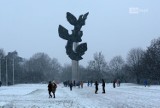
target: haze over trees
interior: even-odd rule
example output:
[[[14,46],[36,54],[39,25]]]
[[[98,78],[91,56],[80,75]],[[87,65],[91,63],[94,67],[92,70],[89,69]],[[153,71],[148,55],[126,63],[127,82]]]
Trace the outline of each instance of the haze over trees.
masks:
[[[86,81],[91,80],[95,81],[96,80],[101,81],[102,78],[106,80],[107,82],[111,82],[115,79],[119,79],[123,82],[131,82],[140,84],[141,82],[142,84],[145,79],[150,79],[153,83],[158,82],[159,84],[160,74],[160,38],[156,39],[152,39],[150,46],[145,50],[144,50],[140,48],[133,48],[129,51],[127,56],[126,59],[123,58],[119,55],[113,57],[110,61],[106,61],[105,57],[107,57],[101,52],[97,52],[93,54],[93,59],[89,61],[86,67],[82,66],[79,66],[80,78],[80,80]],[[60,64],[56,58],[51,58],[46,54],[42,52],[39,52],[31,56],[30,59],[26,59],[22,57],[19,56],[17,51],[10,52],[9,51],[7,55],[4,50],[0,48],[0,61],[1,79],[4,85],[8,77],[8,83],[13,84],[13,72],[14,70],[14,76],[15,76],[14,80],[15,82],[14,83],[40,83],[47,82],[51,80],[62,81],[71,80],[71,73],[72,69],[71,64],[66,64],[63,66]],[[6,71],[8,75],[6,78]]]

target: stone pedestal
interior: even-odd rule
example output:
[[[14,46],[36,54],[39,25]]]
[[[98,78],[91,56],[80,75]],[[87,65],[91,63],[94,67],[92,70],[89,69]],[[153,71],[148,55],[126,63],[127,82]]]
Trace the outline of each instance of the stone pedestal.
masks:
[[[79,73],[78,69],[79,65],[78,67],[79,64],[78,61],[72,60],[72,81],[75,81],[73,80],[78,81],[79,81]]]
[[[78,72],[79,62],[78,61],[72,60],[72,81],[75,81],[73,80],[78,81],[79,81],[79,70]],[[73,45],[74,43],[73,48],[74,52],[75,50],[78,45],[79,44],[74,42]]]

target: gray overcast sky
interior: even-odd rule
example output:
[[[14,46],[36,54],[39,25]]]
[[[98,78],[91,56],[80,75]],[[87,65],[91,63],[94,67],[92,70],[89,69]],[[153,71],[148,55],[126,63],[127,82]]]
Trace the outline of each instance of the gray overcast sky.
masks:
[[[84,59],[80,61],[80,64],[86,65],[89,60],[93,59],[93,53],[102,51],[107,61],[111,60],[114,56],[121,55],[125,59],[127,54],[130,49],[140,47],[144,49],[150,45],[151,40],[160,36],[160,0],[0,0],[0,48],[3,48],[6,52],[11,51],[17,50],[20,56],[26,58],[30,58],[34,54],[38,52],[45,52],[51,57],[57,58],[62,65],[66,63],[71,63],[71,61],[66,54],[65,47],[67,41],[59,38],[58,31],[58,25],[60,24],[67,28],[69,31],[74,28],[67,22],[66,17],[66,12],[70,12],[77,17],[81,14],[88,12],[90,12],[86,21],[86,25],[82,27],[83,32],[82,42],[87,42],[88,46],[88,50],[83,57]]]

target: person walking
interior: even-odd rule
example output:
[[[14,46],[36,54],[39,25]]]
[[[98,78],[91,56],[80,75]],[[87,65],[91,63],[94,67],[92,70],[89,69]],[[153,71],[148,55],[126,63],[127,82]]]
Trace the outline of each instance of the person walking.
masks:
[[[53,98],[55,98],[55,94],[57,86],[57,85],[53,80],[52,84],[52,88]]]
[[[103,92],[101,93],[105,93],[105,82],[103,78],[102,81],[102,88]]]
[[[97,94],[98,89],[98,85],[99,85],[97,81],[95,83],[95,94]]]
[[[77,81],[77,85],[79,89],[80,87],[80,81]]]
[[[120,88],[121,81],[120,79],[119,82],[119,86]]]
[[[91,79],[91,83],[90,81],[91,84],[91,88],[92,87],[92,83],[93,83]]]
[[[87,84],[88,86],[89,88],[89,80]]]
[[[48,88],[49,98],[52,98],[51,92],[52,92],[53,85],[52,85],[51,81],[49,81]]]
[[[144,86],[146,87],[148,82],[146,81],[148,80],[144,80]]]
[[[2,81],[0,81],[0,88],[2,85]]]
[[[73,82],[73,85],[75,88],[76,84],[75,79]]]
[[[113,80],[113,88],[115,88],[115,86],[116,80]]]
[[[81,88],[83,88],[83,81],[80,82]]]
[[[71,80],[69,84],[70,88],[70,91],[72,91],[72,88],[73,84]]]

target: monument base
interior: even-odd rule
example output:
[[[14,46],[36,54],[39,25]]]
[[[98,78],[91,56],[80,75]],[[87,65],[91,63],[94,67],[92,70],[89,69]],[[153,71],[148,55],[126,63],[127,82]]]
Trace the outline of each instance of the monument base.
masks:
[[[75,81],[73,80],[78,81],[79,81],[79,76],[78,65],[79,65],[78,61],[72,60],[72,81]]]

